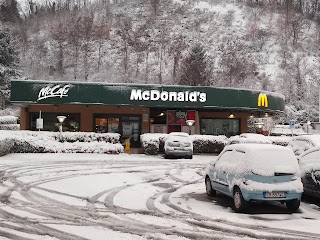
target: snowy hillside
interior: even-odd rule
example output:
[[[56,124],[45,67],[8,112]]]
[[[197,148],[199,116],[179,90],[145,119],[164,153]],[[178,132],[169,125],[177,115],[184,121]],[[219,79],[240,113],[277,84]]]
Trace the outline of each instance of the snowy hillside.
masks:
[[[55,1],[34,1],[29,14],[17,28],[15,33],[20,42],[21,63],[25,76],[32,79],[109,82],[177,84],[204,85],[261,89],[283,93],[288,104],[288,118],[292,117],[299,121],[318,120],[319,68],[319,26],[316,22],[315,14],[311,16],[311,10],[319,3],[309,0],[298,5],[298,1],[291,1],[290,6],[286,6],[284,1],[269,1],[229,0],[225,1],[213,0],[201,1],[179,0],[170,0],[84,1]],[[197,51],[203,53],[201,72],[199,76],[194,77],[202,80],[190,82],[185,75],[190,75],[189,68],[193,73],[192,56],[197,55]],[[21,0],[20,2],[27,9],[26,1]]]

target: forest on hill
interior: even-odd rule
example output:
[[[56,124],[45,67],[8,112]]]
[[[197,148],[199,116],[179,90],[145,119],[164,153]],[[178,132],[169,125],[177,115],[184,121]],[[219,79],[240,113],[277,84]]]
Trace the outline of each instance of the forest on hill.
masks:
[[[1,74],[0,78],[2,106],[8,102],[10,78],[56,80],[119,83],[176,84],[196,86],[203,85],[207,86],[258,89],[282,93],[286,98],[286,116],[278,120],[286,122],[293,118],[297,121],[319,121],[320,63],[320,1],[316,0],[178,0],[50,0],[43,1],[27,0],[1,0],[0,5],[0,19],[3,25],[0,35],[0,46],[1,56],[9,56],[0,58]]]

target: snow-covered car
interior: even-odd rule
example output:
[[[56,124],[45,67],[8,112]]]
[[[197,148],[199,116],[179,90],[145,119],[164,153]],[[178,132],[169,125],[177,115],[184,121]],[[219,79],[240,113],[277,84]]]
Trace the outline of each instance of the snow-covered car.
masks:
[[[193,158],[193,144],[189,136],[189,134],[182,132],[171,132],[168,136],[165,141],[164,148],[165,153],[164,156],[165,158],[176,157],[183,157],[191,159]]]
[[[293,137],[291,141],[289,142],[288,146],[294,153],[297,156],[310,149],[316,146],[320,146],[320,134],[317,134],[313,135],[302,135]]]
[[[261,134],[251,133],[242,133],[242,134],[230,137],[229,140],[228,145],[242,143],[257,143],[272,144],[272,141],[270,140],[265,136]]]
[[[294,154],[289,148],[270,144],[234,144],[225,147],[218,157],[216,161],[211,162],[207,168],[205,179],[206,192],[209,197],[213,196],[218,192],[233,198],[234,202],[234,210],[237,212],[243,212],[247,207],[249,201],[278,201],[286,203],[287,208],[293,212],[299,208],[301,196],[303,191],[303,187],[300,176],[300,171],[298,163]]]
[[[304,188],[304,194],[317,197],[320,198],[320,146],[312,148],[311,148],[307,151],[303,153],[298,157],[299,165],[300,165],[301,177]]]

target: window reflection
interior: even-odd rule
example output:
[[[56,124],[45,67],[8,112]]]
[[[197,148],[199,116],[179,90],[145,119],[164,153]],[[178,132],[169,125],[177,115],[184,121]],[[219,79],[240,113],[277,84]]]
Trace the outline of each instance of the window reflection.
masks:
[[[228,137],[240,134],[240,120],[238,119],[201,119],[201,134],[210,135],[224,135]]]
[[[59,124],[57,118],[58,115],[66,116],[66,118],[63,123],[62,127],[63,131],[76,132],[80,131],[80,113],[43,113],[42,112],[41,117],[43,120],[43,131],[59,131]],[[36,119],[40,117],[38,112],[31,112],[30,115],[30,129],[33,130],[38,130],[36,127]]]
[[[95,116],[94,120],[95,124],[95,132],[104,133],[102,132],[118,133],[121,135],[120,140],[123,144],[127,139],[131,142],[131,147],[140,147],[141,145],[140,141],[141,127],[141,116],[139,115],[134,116],[130,115],[124,115],[108,116],[99,114]]]

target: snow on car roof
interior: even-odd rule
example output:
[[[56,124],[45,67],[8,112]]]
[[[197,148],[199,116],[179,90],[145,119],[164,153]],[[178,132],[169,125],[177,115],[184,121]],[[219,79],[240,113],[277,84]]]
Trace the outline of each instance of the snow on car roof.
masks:
[[[292,150],[288,148],[282,146],[266,144],[259,144],[254,143],[250,144],[236,144],[230,145],[225,147],[226,150],[237,150],[245,152],[258,152],[264,150],[283,151],[292,152]]]
[[[320,169],[320,146],[315,146],[317,147],[313,147],[303,153],[298,157],[299,161],[300,168],[301,172],[301,176],[303,176],[307,173],[311,173],[313,171],[319,171]]]
[[[319,146],[320,146],[320,134],[311,134],[309,135],[301,135],[293,137],[293,141],[295,139],[305,139],[311,141],[314,145]]]
[[[189,136],[189,134],[184,132],[172,132],[168,134],[171,136]]]
[[[267,137],[261,134],[253,133],[243,133],[239,135],[241,136],[239,137],[252,138],[263,139],[267,139]]]
[[[299,157],[300,158],[312,152],[320,151],[320,145],[318,146],[313,147],[302,153]]]
[[[296,157],[291,149],[286,147],[268,144],[237,144],[226,146],[223,152],[230,150],[235,150],[239,152],[245,153],[243,156],[244,165],[238,167],[240,168],[234,171],[239,172],[251,171],[258,175],[267,176],[272,176],[276,173],[285,173],[292,174],[299,173],[299,166]]]

